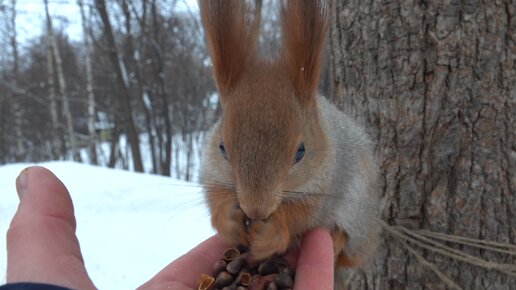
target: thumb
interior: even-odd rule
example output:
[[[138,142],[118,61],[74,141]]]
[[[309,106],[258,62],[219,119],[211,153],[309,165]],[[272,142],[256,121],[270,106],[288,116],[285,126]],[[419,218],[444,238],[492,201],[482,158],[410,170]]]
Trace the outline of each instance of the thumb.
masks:
[[[301,244],[300,251],[297,264],[294,290],[315,289],[333,289],[334,283],[334,266],[333,245],[331,236],[327,229],[317,228],[306,233]]]
[[[87,275],[77,238],[75,234],[76,225],[71,198],[67,190],[61,181],[47,169],[40,167],[31,167],[22,171],[16,182],[17,191],[20,198],[20,204],[7,233],[7,283],[24,282],[33,282],[53,284],[76,289],[96,289]]]

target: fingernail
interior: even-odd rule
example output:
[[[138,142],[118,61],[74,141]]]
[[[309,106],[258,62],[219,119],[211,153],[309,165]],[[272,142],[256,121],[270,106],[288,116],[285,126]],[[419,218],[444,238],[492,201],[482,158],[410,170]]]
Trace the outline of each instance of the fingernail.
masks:
[[[29,170],[26,169],[22,170],[16,180],[16,186],[18,195],[20,199],[21,199],[24,194],[26,193],[28,186],[28,171]]]

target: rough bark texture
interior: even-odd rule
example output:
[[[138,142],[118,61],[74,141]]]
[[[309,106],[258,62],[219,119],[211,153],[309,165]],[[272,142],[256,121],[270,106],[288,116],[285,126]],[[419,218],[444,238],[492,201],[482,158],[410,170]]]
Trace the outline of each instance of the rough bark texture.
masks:
[[[411,229],[426,229],[431,231],[514,244],[516,238],[516,1],[442,0],[417,1],[389,0],[334,0],[330,40],[334,79],[331,96],[341,108],[362,122],[377,144],[376,150],[382,173],[380,195],[384,202],[381,210],[383,219],[391,225],[402,225]],[[391,236],[385,233],[385,238],[375,258],[366,269],[357,272],[351,282],[351,289],[448,289],[435,274],[424,267]],[[423,250],[415,246],[419,253],[464,289],[516,289],[516,279],[494,270],[488,270]],[[468,247],[455,247],[459,250],[492,261],[515,264],[516,256],[498,255]]]

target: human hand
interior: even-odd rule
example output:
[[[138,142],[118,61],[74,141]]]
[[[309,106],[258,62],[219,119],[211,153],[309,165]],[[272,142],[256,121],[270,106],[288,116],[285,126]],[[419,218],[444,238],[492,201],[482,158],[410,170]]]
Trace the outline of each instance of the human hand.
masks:
[[[7,233],[7,283],[30,282],[51,284],[76,289],[95,289],[94,284],[88,276],[84,264],[78,240],[75,234],[76,223],[71,198],[65,186],[49,171],[41,167],[31,167],[23,170],[16,182],[17,191],[20,198],[20,204]],[[167,266],[139,289],[169,289],[180,290],[195,289],[200,273],[209,273],[214,262],[219,259],[226,246],[218,236],[213,236]],[[295,290],[313,289],[333,289],[333,254],[331,237],[326,230],[317,229],[309,232],[304,238],[297,257]]]

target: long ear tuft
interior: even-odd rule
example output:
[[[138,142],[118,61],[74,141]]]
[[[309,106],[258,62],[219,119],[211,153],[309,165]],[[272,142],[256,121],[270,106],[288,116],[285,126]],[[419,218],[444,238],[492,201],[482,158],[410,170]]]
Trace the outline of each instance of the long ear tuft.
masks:
[[[256,47],[256,43],[258,27],[258,20],[257,13],[242,0],[199,0],[199,5],[206,38],[207,40],[213,66],[213,71],[216,83],[220,93],[222,100],[239,79],[246,64],[254,58]]]
[[[287,3],[282,5],[282,20],[283,46],[282,58],[286,65],[294,87],[297,92],[300,102],[305,104],[314,98],[317,88],[320,76],[322,63],[322,58],[325,36],[328,28],[329,14],[328,4],[323,0],[287,0]]]

